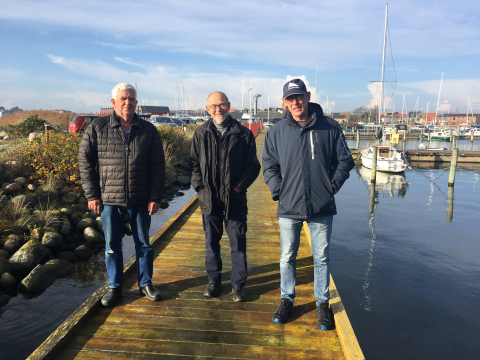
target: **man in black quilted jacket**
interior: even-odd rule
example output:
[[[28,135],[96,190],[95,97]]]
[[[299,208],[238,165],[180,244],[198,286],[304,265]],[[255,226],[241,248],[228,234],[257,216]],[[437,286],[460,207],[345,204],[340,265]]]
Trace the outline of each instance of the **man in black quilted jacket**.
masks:
[[[89,209],[101,214],[106,245],[105,259],[107,271],[110,278],[108,290],[101,301],[104,306],[112,306],[122,294],[123,268],[122,237],[123,238],[124,220],[127,214],[129,219],[134,238],[137,264],[137,274],[140,294],[144,294],[149,301],[160,301],[160,293],[152,284],[154,250],[149,243],[149,232],[151,217],[159,208],[164,186],[165,160],[161,138],[154,125],[139,118],[135,112],[137,101],[136,90],[131,84],[119,83],[112,91],[112,103],[115,110],[111,115],[95,119],[86,130],[81,143],[79,154],[79,164],[82,183]]]
[[[226,95],[221,92],[213,92],[207,99],[207,110],[212,117],[196,129],[193,137],[190,155],[190,170],[192,174],[191,181],[192,185],[197,192],[203,218],[203,228],[205,232],[206,244],[205,264],[209,281],[204,293],[205,297],[215,297],[220,295],[221,289],[222,263],[220,255],[220,241],[223,236],[223,224],[230,240],[232,266],[231,281],[234,301],[241,302],[247,300],[244,288],[247,277],[246,242],[247,220],[247,189],[256,179],[260,170],[260,165],[256,155],[256,145],[253,133],[229,115],[230,104]]]

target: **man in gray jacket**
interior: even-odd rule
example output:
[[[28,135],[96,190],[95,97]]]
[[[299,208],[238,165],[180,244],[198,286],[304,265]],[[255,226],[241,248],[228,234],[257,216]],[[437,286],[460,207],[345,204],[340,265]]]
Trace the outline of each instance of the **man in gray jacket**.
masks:
[[[154,125],[139,118],[135,112],[137,102],[136,89],[131,85],[121,82],[112,91],[112,103],[115,109],[111,115],[95,119],[86,130],[81,143],[79,154],[79,164],[82,183],[89,209],[101,214],[106,244],[105,259],[107,271],[110,278],[109,289],[100,302],[105,306],[112,306],[122,294],[123,268],[122,242],[125,216],[128,214],[135,244],[137,267],[137,275],[140,294],[144,294],[149,301],[160,301],[160,293],[152,284],[154,250],[149,243],[149,232],[151,217],[159,208],[164,186],[165,160],[161,138]]]
[[[284,119],[270,128],[265,137],[262,159],[264,179],[270,190],[273,200],[278,201],[277,213],[280,230],[281,255],[280,262],[281,284],[281,302],[272,319],[275,323],[285,323],[293,309],[295,294],[296,258],[300,240],[300,234],[304,220],[308,224],[311,235],[311,246],[314,262],[314,294],[317,301],[318,328],[324,330],[333,328],[333,321],[329,305],[329,287],[330,271],[329,246],[332,228],[332,221],[336,211],[334,196],[349,176],[349,171],[354,167],[354,162],[346,143],[342,130],[336,121],[323,115],[323,111],[320,105],[310,102],[310,93],[301,79],[292,79],[283,86],[283,105],[287,110]]]

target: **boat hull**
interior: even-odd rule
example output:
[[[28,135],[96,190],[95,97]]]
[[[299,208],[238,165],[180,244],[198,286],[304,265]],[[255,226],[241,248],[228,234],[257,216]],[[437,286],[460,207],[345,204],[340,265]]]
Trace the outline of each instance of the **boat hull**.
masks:
[[[403,173],[407,166],[400,157],[400,159],[396,156],[392,158],[386,158],[381,156],[377,156],[377,164],[376,169],[377,171],[393,173]],[[361,153],[361,157],[362,165],[370,170],[372,167],[372,154],[368,152],[371,148],[367,149],[363,149]]]

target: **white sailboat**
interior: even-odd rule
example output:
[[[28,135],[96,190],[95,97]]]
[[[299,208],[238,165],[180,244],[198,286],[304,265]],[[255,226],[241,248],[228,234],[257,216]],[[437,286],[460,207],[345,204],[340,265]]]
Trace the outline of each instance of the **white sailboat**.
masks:
[[[392,146],[382,145],[384,146],[378,146],[377,161],[377,171],[397,173],[403,172],[408,165],[404,160],[401,153],[400,153]],[[382,65],[381,94],[379,112],[385,112],[384,95],[384,84],[385,62],[388,15],[388,3],[386,9],[385,23],[383,48]],[[370,147],[361,151],[361,155],[362,165],[367,168],[371,169],[372,165],[373,147]]]

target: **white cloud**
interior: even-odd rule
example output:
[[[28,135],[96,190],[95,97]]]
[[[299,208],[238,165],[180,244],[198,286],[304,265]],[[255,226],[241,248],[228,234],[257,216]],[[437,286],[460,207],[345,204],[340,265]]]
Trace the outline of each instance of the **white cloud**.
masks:
[[[443,103],[439,104],[438,111],[441,112],[446,112],[450,111],[451,107],[451,104],[447,101],[449,100],[444,100]]]
[[[131,65],[136,66],[143,68],[144,66],[143,64],[137,63],[130,60],[130,58],[127,58],[115,57],[115,61],[116,60],[123,63]]]

